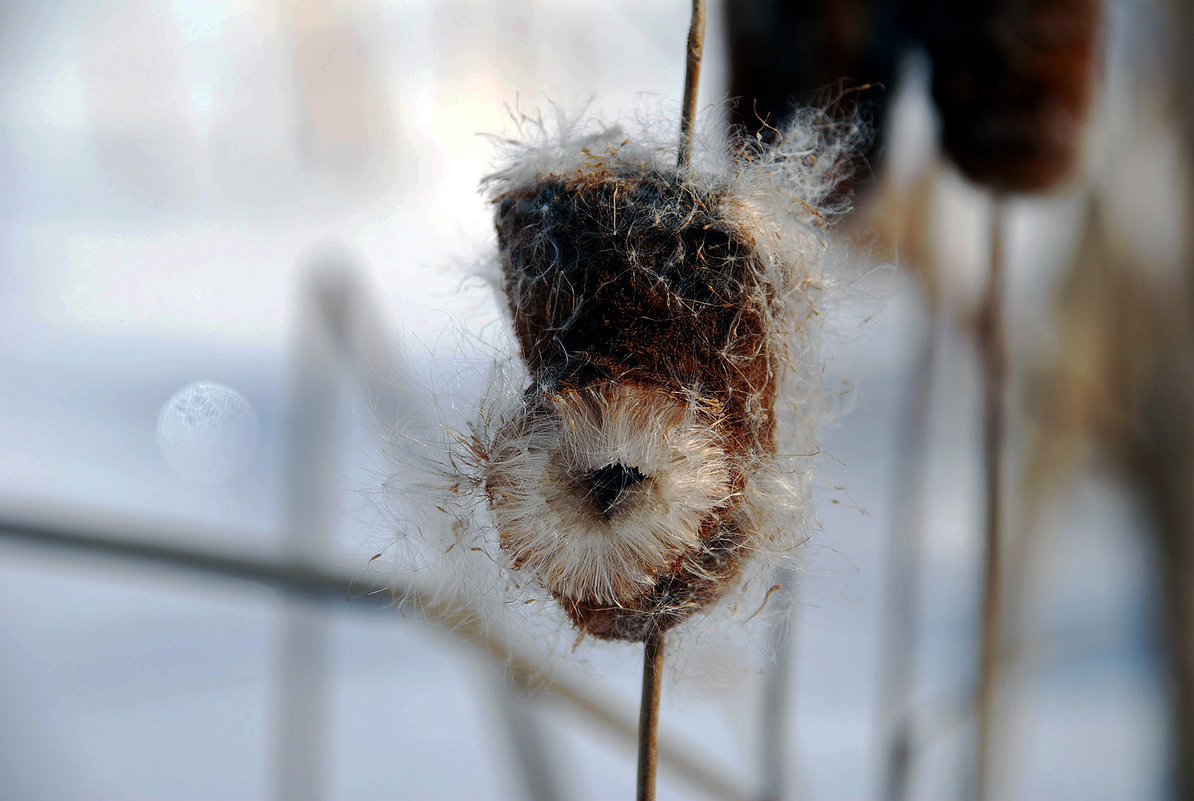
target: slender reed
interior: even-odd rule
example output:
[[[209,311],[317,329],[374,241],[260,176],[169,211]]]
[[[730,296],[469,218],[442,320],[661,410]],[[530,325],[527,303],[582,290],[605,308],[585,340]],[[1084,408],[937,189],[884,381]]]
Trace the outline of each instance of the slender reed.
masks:
[[[1194,484],[1194,461],[1190,458],[1194,447],[1190,433],[1186,430],[1183,446],[1170,455],[1169,468],[1175,468],[1174,477],[1167,484],[1172,510],[1164,514],[1163,546],[1177,547],[1174,559],[1164,559],[1165,596],[1168,606],[1166,615],[1176,711],[1173,736],[1175,753],[1173,787],[1176,797],[1194,797],[1194,624],[1194,592],[1190,588],[1189,569],[1194,562],[1194,508],[1188,488]],[[1194,63],[1194,12],[1189,3],[1173,0],[1174,30],[1180,32],[1176,69],[1171,75],[1176,112],[1188,160],[1194,150],[1194,102],[1187,80]],[[1194,325],[1194,244],[1187,235],[1184,258],[1187,267],[1184,284],[1186,292],[1185,333],[1188,338]],[[1186,231],[1194,230],[1194,203],[1186,202]],[[1194,175],[1186,169],[1186,197],[1194,188]]]
[[[636,801],[653,801],[655,797],[655,780],[656,774],[658,718],[661,693],[662,667],[664,652],[664,638],[662,632],[656,631],[644,643],[644,662],[638,738],[638,768],[636,788]]]
[[[638,801],[651,801],[655,798],[658,720],[661,691],[661,674],[664,651],[664,634],[656,628],[644,642],[644,660],[638,738],[638,759],[636,797]],[[695,115],[705,29],[705,0],[693,0],[691,21],[688,35],[685,80],[681,118],[678,165],[685,168],[690,162],[692,150],[692,132]]]
[[[895,438],[894,457],[903,466],[892,471],[891,527],[886,561],[884,618],[882,648],[883,657],[879,682],[880,715],[884,771],[881,797],[886,801],[900,801],[908,797],[909,770],[912,757],[913,723],[911,705],[917,667],[919,601],[923,584],[922,559],[924,549],[925,489],[933,388],[936,382],[937,325],[938,315],[936,304],[930,301],[931,308],[926,318],[910,388]]]
[[[979,311],[978,333],[984,388],[983,415],[984,505],[984,561],[980,652],[975,697],[977,737],[975,771],[975,798],[989,798],[993,705],[999,668],[1002,633],[1002,603],[1003,587],[1001,502],[1003,493],[1003,469],[1005,454],[1007,352],[1003,295],[1004,201],[998,196],[992,200],[990,240],[991,246],[988,279]]]
[[[695,116],[705,31],[706,10],[704,0],[693,0],[691,21],[688,36],[685,81],[683,93],[678,163],[681,168],[688,166],[691,159],[692,147],[692,133]]]

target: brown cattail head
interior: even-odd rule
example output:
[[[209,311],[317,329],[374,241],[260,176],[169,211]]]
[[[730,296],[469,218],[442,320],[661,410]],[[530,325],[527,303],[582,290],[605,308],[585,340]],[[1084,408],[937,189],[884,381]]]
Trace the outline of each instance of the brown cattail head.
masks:
[[[586,511],[594,536],[610,541],[620,525],[641,526],[647,517],[678,530],[657,532],[658,549],[628,556],[610,593],[599,587],[548,585],[578,627],[595,635],[617,639],[644,640],[652,628],[667,629],[721,594],[738,571],[744,544],[743,522],[735,516],[745,482],[744,471],[773,450],[774,357],[766,341],[767,296],[751,234],[724,217],[724,198],[685,183],[679,175],[620,173],[604,170],[545,178],[502,195],[496,220],[505,288],[521,352],[536,381],[530,417],[555,416],[567,437],[582,429],[574,450],[562,455],[559,498]],[[535,538],[508,524],[501,541],[516,565],[537,560]],[[633,440],[662,434],[673,437],[662,459],[646,459]],[[499,470],[488,487],[498,519],[505,518],[505,475]],[[677,521],[671,509],[704,483],[690,514]],[[604,437],[583,434],[624,427],[626,441],[612,433],[609,449],[595,447]],[[701,452],[677,464],[678,455],[695,443]]]
[[[777,537],[763,508],[773,501],[757,478],[776,458],[776,396],[789,371],[792,344],[804,347],[819,277],[815,272],[822,205],[840,169],[846,143],[822,140],[822,129],[795,128],[770,149],[757,148],[704,173],[671,165],[670,150],[633,145],[616,130],[528,149],[517,162],[492,178],[504,294],[531,385],[473,441],[479,477],[500,545],[513,571],[543,586],[581,631],[606,639],[647,640],[714,602],[732,586],[746,557]]]
[[[926,19],[928,48],[934,64],[933,95],[941,115],[942,141],[945,152],[971,180],[999,191],[1044,191],[1068,176],[1077,161],[1097,60],[1096,43],[1101,15],[1100,0],[935,0]]]

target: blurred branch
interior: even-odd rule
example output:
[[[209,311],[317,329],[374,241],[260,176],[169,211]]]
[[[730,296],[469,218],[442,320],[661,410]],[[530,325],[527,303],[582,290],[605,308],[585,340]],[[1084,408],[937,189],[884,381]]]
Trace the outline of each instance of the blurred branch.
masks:
[[[490,672],[498,684],[492,695],[501,724],[501,739],[507,744],[521,770],[524,784],[523,788],[527,801],[552,801],[567,797],[557,765],[553,739],[534,707],[529,704],[530,697],[521,686],[514,686],[495,671]]]
[[[340,409],[344,401],[339,383],[344,351],[355,352],[342,318],[359,292],[354,270],[341,258],[334,261],[325,257],[313,265],[304,286],[292,339],[283,467],[285,493],[283,559],[296,564],[324,564],[330,554],[329,537],[337,507],[342,458]],[[274,798],[278,801],[320,801],[327,796],[328,752],[324,738],[331,718],[328,681],[331,622],[324,610],[300,604],[287,604],[283,612],[274,686],[275,704]],[[355,303],[372,319],[370,306],[359,300]]]
[[[976,697],[977,745],[976,749],[975,792],[978,799],[991,797],[991,760],[992,756],[994,703],[1000,667],[1003,627],[1003,526],[1002,522],[1003,474],[1005,455],[1007,350],[1004,305],[1004,264],[1005,208],[1003,199],[997,196],[992,199],[989,274],[979,313],[979,346],[984,388],[983,413],[984,509],[985,518],[981,632]]]
[[[295,596],[323,602],[346,602],[349,589],[354,597],[383,596],[401,611],[415,611],[504,667],[510,680],[527,690],[548,695],[569,704],[600,729],[631,746],[637,737],[637,717],[590,690],[591,684],[541,668],[534,659],[486,630],[466,607],[445,602],[416,587],[374,580],[296,563],[284,563],[262,557],[238,555],[158,542],[157,530],[142,524],[106,526],[122,533],[98,531],[93,524],[73,526],[55,522],[23,520],[0,513],[0,541],[68,551],[75,554],[130,562],[152,567],[179,570],[205,577],[262,584]],[[661,737],[658,761],[678,779],[710,798],[744,801],[751,796],[734,780],[719,773],[689,744]],[[210,532],[197,531],[186,541],[210,541]],[[348,603],[349,608],[376,612],[377,607]]]
[[[881,665],[879,680],[881,747],[884,759],[882,797],[887,801],[902,801],[908,794],[915,722],[912,707],[915,689],[920,632],[919,619],[923,577],[924,535],[928,449],[939,337],[937,303],[930,303],[923,324],[912,380],[901,411],[893,453],[900,463],[891,469],[891,515],[885,574]]]

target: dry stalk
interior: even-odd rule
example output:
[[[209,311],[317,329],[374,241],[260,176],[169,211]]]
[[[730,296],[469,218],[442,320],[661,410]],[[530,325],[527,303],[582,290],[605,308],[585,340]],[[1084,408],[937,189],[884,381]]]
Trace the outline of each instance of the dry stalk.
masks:
[[[638,757],[636,795],[637,801],[654,801],[656,781],[658,719],[661,694],[661,675],[664,650],[664,636],[662,631],[656,630],[644,642],[644,658],[638,738]],[[692,132],[695,115],[705,28],[705,0],[693,0],[691,21],[688,36],[685,80],[681,121],[678,163],[681,168],[690,164],[692,149]]]
[[[975,771],[975,797],[981,799],[989,797],[994,698],[998,676],[1002,638],[1002,606],[1003,584],[1002,551],[1002,523],[1003,467],[1005,454],[1007,349],[1004,314],[1003,288],[1004,201],[997,196],[992,200],[988,281],[981,302],[978,322],[979,350],[983,376],[984,558],[980,652],[975,697],[977,737]]]
[[[892,472],[892,521],[886,562],[884,619],[882,648],[883,658],[879,681],[884,759],[882,797],[887,801],[900,801],[908,796],[909,768],[912,756],[914,730],[911,707],[916,670],[916,656],[919,637],[918,609],[921,592],[925,489],[932,395],[936,377],[937,325],[938,313],[934,303],[925,321],[911,385],[897,432],[894,453],[904,466]]]
[[[651,801],[655,799],[658,721],[661,692],[662,666],[664,651],[664,634],[657,631],[644,642],[644,661],[638,739],[638,767],[636,787],[636,801]]]
[[[697,98],[705,30],[706,13],[704,0],[693,0],[691,21],[688,35],[685,82],[683,92],[678,163],[681,168],[687,167],[691,160],[693,127],[696,114]]]

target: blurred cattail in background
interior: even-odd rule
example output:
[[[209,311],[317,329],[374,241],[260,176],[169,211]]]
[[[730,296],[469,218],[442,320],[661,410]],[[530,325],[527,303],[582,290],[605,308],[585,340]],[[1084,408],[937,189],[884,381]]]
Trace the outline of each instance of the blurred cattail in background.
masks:
[[[942,147],[948,156],[969,179],[998,192],[1030,192],[1048,190],[1072,173],[1082,146],[1094,82],[1092,73],[1099,61],[1097,46],[1101,15],[1101,0],[927,0],[923,18],[925,43],[933,66],[932,94],[940,114]]]
[[[985,488],[984,559],[981,630],[975,695],[977,732],[974,791],[979,798],[990,795],[999,680],[1003,669],[1006,537],[1005,510],[1015,507],[1007,496],[1006,474],[1010,416],[1007,406],[1009,363],[1005,305],[1006,282],[1005,193],[1050,191],[1073,172],[1082,148],[1098,59],[1096,47],[1101,18],[1100,0],[984,0],[978,3],[929,0],[923,20],[925,39],[933,70],[932,93],[940,117],[942,149],[967,178],[993,193],[990,260],[986,286],[977,311],[977,344],[984,385],[983,416]]]
[[[849,0],[845,2],[757,0],[731,0],[726,6],[733,122],[766,137],[769,125],[779,127],[801,105],[828,103],[835,112],[848,116],[860,112],[876,131],[863,154],[875,168],[884,143],[884,121],[903,57],[910,48],[924,47],[933,65],[932,94],[940,114],[943,151],[969,179],[998,191],[1037,191],[1051,188],[1074,169],[1093,88],[1092,71],[1098,61],[1097,42],[1101,13],[1099,0],[978,0]]]
[[[837,189],[847,196],[855,186],[870,184],[883,142],[880,135],[891,95],[887,87],[894,86],[902,36],[899,4],[890,0],[792,0],[728,0],[724,9],[729,60],[728,93],[733,100],[730,120],[748,133],[768,140],[804,107],[824,107],[834,118],[852,122],[859,119],[873,132],[858,152],[851,178]]]
[[[1008,422],[1008,348],[1004,317],[1004,205],[1000,199],[1007,193],[1052,190],[1073,173],[1080,159],[1097,66],[1101,5],[1097,0],[986,0],[976,3],[930,0],[901,2],[771,3],[760,1],[727,4],[732,91],[740,95],[734,120],[752,130],[765,132],[770,117],[781,119],[793,103],[827,91],[826,87],[875,82],[894,87],[901,56],[911,46],[923,47],[930,60],[932,96],[939,116],[941,151],[967,178],[993,194],[988,276],[976,313],[976,346],[984,384],[983,416],[985,480],[983,608],[975,693],[977,735],[974,794],[990,793],[990,758],[996,686],[1003,652],[1005,457]],[[923,258],[916,273],[924,279],[930,311],[897,449],[912,456],[914,467],[893,477],[893,496],[897,499],[889,554],[886,664],[881,677],[883,716],[894,721],[885,741],[889,750],[885,792],[891,798],[906,794],[909,724],[902,717],[914,679],[915,602],[919,591],[920,535],[914,530],[925,524],[915,498],[923,489],[921,468],[936,358],[937,268],[932,258]],[[927,222],[923,215],[908,215],[908,189],[921,193],[915,180],[894,195],[885,190],[871,212]],[[880,218],[874,223],[890,237],[912,236],[910,252],[927,256],[920,231]],[[876,162],[885,140],[883,99],[869,109],[876,131],[866,156]],[[845,113],[859,113],[857,95],[845,95]]]
[[[1194,22],[1188,2],[1165,3],[1151,24],[1171,34],[1158,50],[1169,57],[1163,70],[1146,72],[1152,83],[1116,106],[1119,124],[1136,133],[1115,152],[1118,167],[1092,175],[1080,240],[1054,298],[1058,336],[1055,348],[1035,359],[1028,405],[1037,422],[1026,456],[1026,516],[1019,549],[1030,555],[1044,506],[1089,472],[1105,472],[1138,502],[1160,615],[1170,736],[1168,798],[1190,798],[1194,792],[1194,442],[1194,243],[1189,222],[1194,211],[1194,102],[1188,72],[1194,38]],[[1149,191],[1140,197],[1124,187],[1158,157],[1162,166]],[[1156,238],[1165,230],[1181,232],[1177,242]]]

